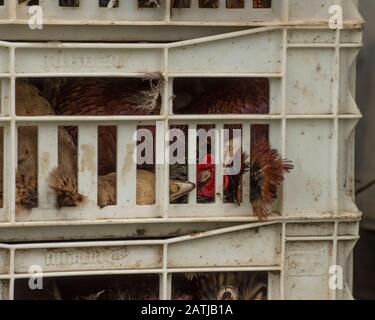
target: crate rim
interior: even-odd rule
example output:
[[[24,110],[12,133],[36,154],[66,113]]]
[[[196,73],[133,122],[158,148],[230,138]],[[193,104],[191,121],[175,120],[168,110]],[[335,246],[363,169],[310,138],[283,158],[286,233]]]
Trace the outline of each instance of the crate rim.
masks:
[[[163,239],[113,241],[109,240],[95,241],[75,241],[55,242],[51,241],[40,243],[31,242],[19,244],[0,244],[0,249],[8,255],[8,271],[0,276],[0,280],[10,284],[9,298],[14,298],[14,284],[16,280],[30,278],[30,274],[23,268],[30,263],[26,258],[39,253],[43,255],[36,259],[45,259],[47,252],[51,250],[57,254],[68,252],[73,253],[85,248],[88,255],[94,249],[104,253],[108,250],[113,250],[131,248],[147,248],[154,247],[163,258],[160,261],[160,265],[150,266],[145,265],[139,269],[128,266],[119,269],[106,267],[89,269],[82,268],[61,270],[55,264],[52,269],[43,273],[43,277],[49,278],[60,277],[78,277],[108,275],[125,275],[146,274],[159,275],[160,287],[160,297],[167,300],[170,293],[171,275],[184,273],[199,272],[211,273],[218,272],[267,272],[272,278],[268,283],[271,289],[271,299],[275,298],[273,294],[283,300],[288,297],[286,287],[290,287],[290,276],[295,275],[289,271],[294,268],[290,263],[290,258],[303,266],[305,262],[299,258],[301,250],[304,246],[313,253],[312,260],[306,262],[319,270],[320,281],[324,281],[323,272],[330,272],[327,267],[341,263],[345,263],[345,283],[346,289],[341,291],[331,289],[324,293],[331,299],[336,299],[340,293],[351,297],[351,258],[355,244],[359,238],[358,233],[359,221],[351,220],[341,221],[333,218],[329,220],[330,228],[321,232],[317,230],[301,235],[288,232],[287,226],[292,224],[281,222],[263,222],[243,224],[180,236]],[[276,250],[277,254],[273,260],[239,265],[216,265],[212,266],[198,263],[190,265],[184,265],[174,264],[176,245],[179,250],[190,246],[189,242],[199,240],[203,243],[211,237],[222,236],[226,239],[230,238],[232,234],[240,235],[242,231],[270,228],[270,233],[279,230],[269,245],[269,250]],[[340,226],[349,224],[354,228],[350,233],[340,232]],[[26,260],[16,272],[17,256]],[[315,223],[312,221],[305,221],[307,226]],[[329,260],[318,260],[324,256],[328,256]],[[259,240],[256,231],[252,236]],[[296,281],[304,281],[296,275]],[[318,254],[320,247],[322,251],[322,257]],[[168,258],[170,252],[172,257],[171,262]],[[323,264],[327,269],[323,271]],[[179,248],[180,243],[183,247]]]
[[[87,226],[98,225],[102,225],[141,224],[170,223],[213,223],[218,222],[223,223],[227,222],[240,223],[260,223],[258,217],[251,217],[247,218],[241,217],[226,217],[188,218],[162,218],[117,219],[99,220],[76,220],[54,221],[11,222],[0,222],[0,230],[3,228],[41,227],[56,226],[78,226],[82,225]],[[283,223],[310,222],[325,222],[333,220],[341,222],[348,222],[361,221],[363,213],[359,211],[357,212],[340,212],[339,215],[329,214],[310,215],[312,216],[301,215],[285,216],[275,215],[268,218],[267,222],[272,224]]]
[[[91,25],[104,26],[141,25],[157,25],[176,26],[180,25],[193,26],[262,26],[285,25],[319,25],[328,27],[329,23],[327,18],[320,19],[315,17],[306,18],[302,17],[290,18],[290,11],[291,3],[287,0],[278,0],[277,5],[270,8],[261,8],[255,9],[247,6],[240,10],[249,12],[256,10],[260,13],[270,12],[274,14],[276,9],[276,16],[264,17],[255,14],[248,22],[244,17],[233,15],[230,20],[215,18],[208,18],[203,14],[200,21],[188,17],[174,19],[173,12],[180,10],[197,10],[201,13],[208,12],[212,13],[211,9],[199,8],[196,0],[189,8],[171,8],[171,0],[164,0],[156,18],[151,16],[149,21],[148,17],[138,16],[138,8],[135,3],[128,4],[127,10],[133,10],[134,18],[130,16],[129,20],[122,20],[118,15],[113,19],[109,19],[105,17],[93,17],[77,18],[69,20],[60,17],[61,13],[57,13],[57,20],[54,16],[56,13],[51,13],[53,15],[43,20],[45,25]],[[11,2],[7,4],[7,16],[0,20],[0,24],[27,24],[28,20],[21,15],[25,13],[25,8],[21,8],[16,2]],[[336,4],[344,6],[349,4],[348,11],[355,11],[355,17],[348,18],[344,17],[344,26],[347,28],[352,28],[356,26],[360,26],[364,24],[364,20],[358,9],[357,0],[339,0],[330,4]],[[228,12],[233,13],[233,9],[219,7],[219,12],[223,13]],[[79,10],[88,10],[87,3],[83,3],[83,7],[73,8],[74,11]],[[72,8],[57,8],[61,11],[68,10],[72,10]],[[225,6],[225,0],[220,0],[220,4]],[[58,9],[52,6],[47,9],[56,10]],[[240,11],[234,13],[243,13]]]

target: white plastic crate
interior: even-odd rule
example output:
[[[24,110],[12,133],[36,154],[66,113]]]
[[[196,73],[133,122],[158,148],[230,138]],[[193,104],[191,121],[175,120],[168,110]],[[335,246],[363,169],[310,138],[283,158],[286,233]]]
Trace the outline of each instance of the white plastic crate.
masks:
[[[313,1],[303,0],[280,0],[264,1],[264,8],[257,8],[253,4],[253,0],[244,0],[244,8],[227,8],[227,0],[217,0],[217,8],[199,8],[199,0],[190,0],[190,8],[175,8],[170,4],[174,1],[160,0],[160,8],[138,8],[138,0],[119,0],[119,7],[110,9],[99,7],[99,1],[85,0],[80,0],[78,7],[61,7],[58,1],[38,0],[39,5],[43,8],[45,24],[74,25],[81,25],[90,24],[105,25],[138,24],[143,25],[148,24],[199,25],[244,25],[248,26],[292,24],[303,25],[318,25],[327,26],[330,17],[329,6],[340,4],[343,8],[345,24],[349,26],[357,25],[362,23],[362,19],[357,9],[357,0],[317,0]],[[28,6],[18,5],[18,0],[4,0],[0,8],[0,23],[5,24],[14,23],[23,24],[27,23],[30,17]],[[268,2],[272,2],[269,8]]]
[[[29,298],[41,297],[40,292],[26,289],[31,269],[35,272],[43,272],[43,278],[46,282],[51,278],[69,278],[82,281],[89,276],[112,276],[129,275],[130,278],[139,275],[153,275],[157,277],[156,285],[161,299],[171,299],[172,289],[182,280],[177,276],[190,273],[247,272],[268,274],[267,289],[267,298],[271,300],[284,299],[351,299],[352,277],[352,250],[357,239],[359,223],[357,219],[347,219],[346,221],[330,220],[307,222],[291,221],[287,223],[270,222],[242,225],[162,240],[105,241],[95,242],[77,242],[30,244],[0,245],[0,296],[4,299],[25,298],[25,289]],[[343,276],[336,282],[330,279],[336,275]],[[336,288],[329,283],[343,284],[343,287]],[[26,278],[22,286],[16,283]],[[70,287],[70,292],[79,286]],[[107,278],[106,285],[112,283]]]
[[[121,150],[136,147],[131,137],[138,124],[156,124],[156,156],[164,155],[166,149],[165,132],[171,124],[185,124],[194,129],[198,124],[214,124],[218,129],[229,123],[243,124],[243,148],[250,154],[250,124],[269,124],[271,145],[294,163],[295,169],[287,175],[270,219],[341,217],[360,215],[354,201],[354,128],[361,115],[355,103],[355,59],[361,44],[361,29],[332,30],[313,27],[266,27],[171,43],[130,43],[116,44],[94,43],[40,43],[0,42],[1,122],[4,129],[4,208],[0,210],[1,226],[32,226],[142,222],[168,222],[249,221],[254,220],[249,198],[250,188],[244,178],[244,200],[240,207],[222,201],[222,185],[218,182],[216,201],[211,204],[197,204],[193,192],[188,204],[169,204],[166,164],[156,168],[156,204],[149,206],[135,206],[135,164],[131,158],[122,155]],[[161,114],[154,116],[48,116],[22,117],[15,114],[15,80],[20,78],[73,77],[140,77],[152,72],[160,72],[166,80]],[[80,145],[89,144],[93,151],[88,160],[97,168],[97,127],[104,125],[118,126],[118,168],[128,168],[129,179],[122,179],[121,170],[118,170],[117,205],[100,209],[97,205],[96,170],[87,170],[79,160],[79,191],[90,199],[86,207],[55,209],[54,198],[47,196],[49,190],[45,179],[57,162],[57,126],[78,125]],[[270,114],[244,115],[177,115],[172,113],[173,80],[191,77],[213,78],[228,77],[255,77],[268,78],[270,83]],[[30,212],[16,213],[14,201],[16,158],[16,129],[20,126],[39,126],[39,161],[47,155],[51,161],[39,171],[38,187],[39,193],[39,207]],[[189,146],[189,157],[194,159],[195,147],[193,140]],[[195,183],[194,165],[189,172],[189,180]],[[217,164],[216,169],[217,177],[221,177],[223,169]]]

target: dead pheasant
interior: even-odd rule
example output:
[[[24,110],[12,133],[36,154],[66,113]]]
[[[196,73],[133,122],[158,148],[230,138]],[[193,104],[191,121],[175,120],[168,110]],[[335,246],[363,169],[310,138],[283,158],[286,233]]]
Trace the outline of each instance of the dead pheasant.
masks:
[[[164,85],[163,78],[158,74],[152,74],[147,78],[138,80],[123,78],[112,79],[106,78],[85,78],[55,79],[50,79],[39,85],[44,95],[50,102],[57,115],[77,115],[94,116],[117,115],[153,115],[160,114],[161,98],[161,93]],[[116,128],[112,126],[99,127],[98,144],[100,148],[99,159],[99,174],[104,175],[115,171],[116,139]],[[69,127],[67,129],[76,145],[77,143],[77,127]]]
[[[117,300],[159,300],[159,292],[153,276],[145,275],[124,276],[126,277],[116,276],[103,279],[96,282],[92,283],[94,291],[79,297],[75,297],[74,300],[108,300],[112,301]]]
[[[163,85],[163,79],[158,75],[154,75],[154,78],[147,81],[134,82],[127,79],[93,79],[81,78],[67,80],[61,84],[53,86],[49,92],[54,92],[52,102],[58,114],[73,115],[156,114],[160,112],[161,93]],[[199,113],[216,114],[220,113],[245,114],[265,114],[269,112],[269,80],[261,78],[257,79],[227,79],[215,81],[199,80],[192,94],[176,89],[176,102],[181,95],[185,98],[175,104],[175,112],[182,113]],[[292,168],[291,164],[286,161],[282,160],[283,166],[278,166],[273,163],[269,163],[272,170],[262,170],[261,180],[253,173],[258,171],[257,162],[250,168],[252,189],[251,202],[254,208],[254,212],[259,218],[264,219],[267,207],[277,198],[277,189],[283,178],[283,174]],[[116,129],[112,127],[100,128],[99,135],[99,145],[105,149],[100,152],[99,171],[102,175],[115,171]],[[259,141],[268,140],[268,125],[254,125],[252,129],[252,157],[250,161],[259,153],[263,155],[262,159],[276,162],[280,160],[276,152],[267,144],[261,143],[261,149],[255,147]],[[242,169],[237,176],[225,176],[225,195],[227,201],[240,204],[242,197],[242,175],[249,170],[249,164],[245,154],[242,154]],[[214,197],[214,168],[202,168],[198,166],[197,174],[198,190],[198,197],[209,199]],[[228,129],[237,129],[242,127],[237,125],[230,125]],[[273,156],[264,157],[271,151]],[[74,139],[76,135],[69,131]]]
[[[57,193],[57,207],[70,206],[76,206],[84,204],[86,199],[77,192],[77,148],[72,138],[63,127],[59,127],[59,146],[58,151],[59,163],[59,167],[52,172],[49,179],[49,186]],[[35,127],[20,127],[18,138],[18,163],[16,185],[17,189],[16,196],[16,205],[18,209],[29,209],[37,207],[37,132]],[[50,115],[55,114],[47,100],[43,98],[37,88],[24,81],[18,81],[16,88],[16,111],[19,116]],[[155,178],[153,173],[142,170],[138,170],[137,177],[137,204],[142,205],[153,204],[155,201]],[[104,175],[99,175],[98,182],[98,204],[102,207],[110,204],[114,204],[116,197],[116,178],[114,173]],[[189,192],[194,189],[194,185],[187,182],[170,180],[171,198],[177,198]],[[0,182],[0,198],[2,199],[3,192],[2,188],[3,184]],[[2,148],[0,150],[0,159],[3,160]]]
[[[214,81],[210,81],[210,79],[194,79],[189,82],[176,81],[176,99],[181,95],[185,97],[185,101],[175,104],[174,112],[180,114],[267,114],[269,111],[269,83],[268,79],[260,78],[249,78],[237,79],[221,79]],[[187,86],[192,90],[185,91]]]
[[[161,94],[164,84],[161,74],[152,74],[145,78],[137,80],[124,78],[114,79],[101,78],[97,79],[87,78],[80,78],[52,81],[43,84],[43,93],[50,99],[56,113],[60,115],[82,115],[89,116],[112,115],[147,115],[160,113],[161,99]],[[115,193],[108,195],[108,190],[115,190],[116,152],[116,127],[99,127],[98,137],[99,153],[99,175],[107,175],[102,180],[105,188],[99,192],[99,202],[103,206],[113,204],[115,200]],[[146,205],[155,204],[155,177],[153,173],[143,170],[146,166],[142,166],[137,173],[137,193],[140,198],[136,203]],[[193,190],[195,186],[178,175],[171,175],[170,186],[170,200],[173,201],[183,196]],[[77,143],[77,128],[71,127],[67,129],[76,145]],[[154,127],[146,126],[152,131]]]
[[[51,103],[56,113],[60,115],[95,115],[99,116],[104,115],[133,115],[160,114],[161,98],[161,94],[164,83],[161,74],[150,74],[149,77],[137,80],[125,78],[76,78],[64,79],[64,81],[57,81],[51,80],[48,86],[44,88],[43,92]]]
[[[152,284],[152,278],[146,276],[146,277],[139,276],[135,278],[123,281],[120,280],[116,281],[112,281],[109,288],[105,292],[101,298],[101,300],[155,300],[159,300],[159,293],[157,289],[150,284],[150,281]]]
[[[267,139],[262,139],[252,146],[250,161],[247,154],[242,151],[241,160],[241,167],[237,174],[224,176],[224,187],[225,201],[235,203],[239,206],[241,205],[243,192],[242,187],[243,179],[243,175],[250,171],[250,199],[252,206],[254,215],[261,220],[267,219],[270,207],[277,198],[278,189],[284,179],[284,173],[288,173],[294,168],[290,161],[282,159],[276,150],[271,148]],[[210,154],[204,158],[205,163],[197,165],[197,190],[199,202],[210,202],[214,200],[215,194],[215,168]]]
[[[37,129],[34,127],[26,127],[20,126],[18,132],[18,163],[16,179],[16,204],[17,208],[30,209],[37,206]],[[16,88],[16,104],[17,114],[21,116],[30,116],[38,114],[49,115],[54,115],[53,110],[46,100],[40,94],[36,88],[22,81],[18,81]],[[59,128],[59,137],[62,147],[59,151],[60,162],[64,162],[67,170],[75,170],[75,165],[70,159],[74,152],[74,146],[68,134],[63,128]],[[2,188],[4,184],[0,183],[0,192],[2,197],[3,192]],[[3,161],[2,149],[0,149],[0,159]]]
[[[242,176],[250,170],[250,198],[254,214],[262,220],[267,218],[270,205],[277,199],[277,190],[284,178],[284,174],[290,171],[293,167],[290,161],[282,159],[276,150],[270,147],[268,133],[268,125],[253,125],[251,131],[251,157],[249,161],[247,154],[242,153],[241,169],[239,174],[224,176],[224,192],[226,200],[240,205],[242,198]],[[182,84],[176,84],[177,94],[176,99],[180,95],[185,98],[179,100],[175,107],[175,113],[194,114],[267,114],[269,110],[269,83],[268,79],[257,78],[259,79],[244,79],[218,80],[212,83],[205,80],[192,81],[188,86],[193,94],[186,93]],[[197,169],[197,192],[201,202],[212,201],[215,196],[215,182],[214,165],[210,165],[210,161],[206,161],[204,165],[198,164]],[[241,129],[240,125],[228,125],[226,129]],[[209,153],[205,159],[212,157]]]
[[[267,300],[267,292],[266,277],[262,274],[259,273],[223,272],[217,273],[209,273],[187,274],[185,275],[190,283],[190,285],[194,299],[201,300]]]
[[[156,203],[155,184],[155,173],[145,170],[138,169],[136,177],[136,192],[137,196],[136,203],[138,205],[152,205]],[[111,173],[100,177],[100,183],[98,187],[98,204],[101,208],[116,204],[116,173]],[[194,184],[187,181],[174,179],[175,176],[169,179],[170,201],[174,201],[188,194],[195,188]],[[60,172],[58,171],[52,174],[53,181],[60,176]],[[56,190],[54,186],[57,183],[53,183],[49,186],[59,194],[59,190]]]

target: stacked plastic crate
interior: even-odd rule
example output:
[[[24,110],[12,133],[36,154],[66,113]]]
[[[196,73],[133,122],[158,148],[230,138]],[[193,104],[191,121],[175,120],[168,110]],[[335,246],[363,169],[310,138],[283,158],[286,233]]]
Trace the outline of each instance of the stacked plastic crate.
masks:
[[[142,297],[146,299],[193,298],[222,298],[229,286],[234,297],[253,299],[328,299],[351,298],[352,250],[358,238],[358,225],[361,215],[354,202],[354,129],[361,115],[355,103],[355,60],[361,46],[362,22],[355,0],[191,1],[65,1],[0,1],[0,34],[6,41],[0,41],[1,121],[3,136],[3,206],[0,212],[0,299],[41,298],[123,298]],[[238,206],[223,199],[223,166],[215,165],[215,199],[209,203],[200,203],[194,190],[184,203],[171,203],[169,196],[169,165],[165,163],[155,168],[155,204],[140,206],[137,202],[137,166],[131,157],[136,145],[132,135],[139,126],[150,125],[155,128],[155,158],[162,159],[167,150],[166,131],[172,126],[181,125],[193,130],[204,124],[220,129],[230,124],[242,125],[242,149],[251,154],[251,129],[253,125],[268,126],[270,144],[295,165],[294,171],[287,175],[268,221],[259,221],[253,214],[250,201],[250,179],[243,179],[243,202]],[[22,79],[33,79],[45,83],[46,79],[99,78],[141,78],[151,74],[161,74],[164,80],[161,114],[147,115],[64,116],[52,115],[25,116],[17,114],[17,83]],[[233,79],[266,79],[269,92],[268,112],[261,114],[200,114],[176,112],[177,89],[193,83],[199,84],[220,81],[229,86]],[[57,209],[46,179],[58,163],[59,127],[78,127],[78,191],[88,199],[84,206]],[[37,172],[38,206],[29,210],[19,211],[16,206],[16,174],[19,163],[17,134],[20,127],[38,127]],[[101,125],[117,127],[116,169],[116,203],[101,209],[98,204],[98,129]],[[28,280],[36,272],[42,272],[46,290],[30,290]],[[187,138],[189,160],[196,161],[196,139]],[[189,181],[196,183],[196,167],[193,163],[188,170]],[[89,291],[74,291],[78,283],[85,283]],[[41,21],[44,29],[31,30],[29,26]],[[141,292],[129,292],[135,280]],[[224,138],[219,135],[216,145],[220,148]],[[28,9],[36,4],[42,11]]]

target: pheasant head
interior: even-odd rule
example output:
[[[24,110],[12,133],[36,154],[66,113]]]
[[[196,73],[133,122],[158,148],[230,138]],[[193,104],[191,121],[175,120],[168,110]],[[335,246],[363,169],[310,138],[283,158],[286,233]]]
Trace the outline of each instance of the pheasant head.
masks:
[[[188,194],[193,190],[195,189],[195,184],[192,183],[187,181],[175,180],[170,180],[169,184],[170,196],[170,201],[172,202]]]

